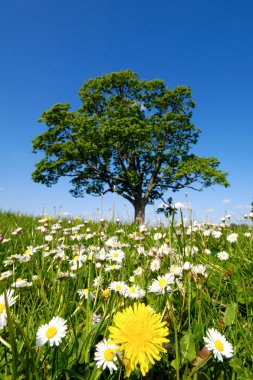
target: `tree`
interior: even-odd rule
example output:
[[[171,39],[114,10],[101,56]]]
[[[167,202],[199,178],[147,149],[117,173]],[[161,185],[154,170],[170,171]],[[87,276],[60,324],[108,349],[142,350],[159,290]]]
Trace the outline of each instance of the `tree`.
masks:
[[[108,74],[85,82],[79,93],[82,103],[81,107],[76,111],[71,111],[69,103],[53,105],[51,109],[44,111],[39,121],[45,123],[48,129],[33,140],[33,152],[44,151],[44,158],[35,164],[36,168],[32,175],[34,181],[50,186],[57,183],[60,177],[69,177],[72,187],[70,191],[74,197],[83,197],[85,193],[99,196],[108,192],[115,192],[129,201],[134,206],[136,222],[143,221],[145,216],[145,206],[162,197],[168,189],[174,192],[184,188],[191,188],[198,190],[217,184],[228,186],[226,175],[218,169],[219,161],[213,157],[199,157],[190,152],[197,142],[200,131],[191,123],[192,111],[195,105],[191,98],[191,91],[189,87],[179,86],[173,89],[168,89],[162,80],[141,80],[136,73],[128,70]]]

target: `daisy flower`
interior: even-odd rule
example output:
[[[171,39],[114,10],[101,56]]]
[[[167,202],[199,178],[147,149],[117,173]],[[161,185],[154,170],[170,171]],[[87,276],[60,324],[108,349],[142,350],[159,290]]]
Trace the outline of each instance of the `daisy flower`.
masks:
[[[114,281],[109,285],[109,289],[112,290],[113,290],[121,294],[124,294],[125,290],[127,286],[123,281]]]
[[[231,344],[227,341],[225,337],[216,330],[212,328],[211,328],[207,330],[207,337],[203,338],[206,343],[206,346],[205,346],[208,350],[213,352],[214,357],[220,361],[223,361],[223,356],[227,358],[231,358],[233,355],[233,348]]]
[[[57,317],[53,317],[51,321],[47,324],[41,326],[38,330],[36,336],[36,345],[39,347],[43,346],[45,343],[49,342],[51,348],[54,345],[58,346],[61,342],[63,337],[65,337],[67,328],[66,322],[63,318],[56,316]]]
[[[238,234],[237,233],[233,233],[227,236],[227,241],[230,242],[236,242],[238,238]]]
[[[218,253],[217,256],[220,260],[225,260],[229,259],[229,253],[226,252],[226,251],[222,251]]]
[[[118,350],[123,353],[123,362],[126,370],[126,374],[128,377],[138,364],[142,374],[144,377],[149,370],[150,364],[154,364],[156,360],[161,360],[160,352],[166,352],[162,344],[169,341],[167,338],[169,328],[165,327],[166,322],[161,322],[161,315],[156,313],[148,306],[142,303],[134,303],[134,305],[127,308],[120,312],[116,313],[113,319],[113,326],[109,327],[111,343],[118,345]]]
[[[109,344],[104,338],[104,340],[100,342],[96,345],[95,358],[97,368],[103,367],[102,368],[104,371],[107,367],[109,370],[112,375],[113,371],[117,371],[117,367],[115,363],[116,362],[117,364],[117,358],[116,353],[117,345],[113,344]]]
[[[4,293],[1,295],[0,296],[0,329],[2,329],[7,323],[7,317],[5,304],[5,300]],[[14,290],[12,289],[6,291],[6,298],[8,306],[10,307],[16,302],[17,296],[13,297]]]
[[[116,261],[117,263],[121,263],[124,258],[125,258],[125,254],[122,250],[118,249],[111,249],[107,255],[106,256],[107,259],[110,260]]]
[[[126,298],[130,298],[135,299],[142,298],[144,297],[146,293],[145,290],[141,289],[137,284],[136,286],[132,286],[128,287],[128,286],[125,287],[124,296]]]
[[[81,299],[83,298],[88,299],[88,295],[89,291],[88,288],[83,289],[85,288],[81,289],[80,288],[77,292]],[[91,292],[90,291],[90,296],[91,298],[95,298],[94,294]]]
[[[23,287],[27,287],[32,286],[32,283],[27,281],[27,279],[18,278],[11,286],[15,288]]]
[[[152,282],[152,283],[149,287],[149,291],[160,295],[165,293],[165,291],[170,291],[171,289],[170,284],[174,283],[174,276],[172,273],[168,273],[163,276],[158,276],[158,278]]]
[[[152,260],[152,261],[150,265],[150,270],[153,272],[160,269],[160,260],[156,259]]]

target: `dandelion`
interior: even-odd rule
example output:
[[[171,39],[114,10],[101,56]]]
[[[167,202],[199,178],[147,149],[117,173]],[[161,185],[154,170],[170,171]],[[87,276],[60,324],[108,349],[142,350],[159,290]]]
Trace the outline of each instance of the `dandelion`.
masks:
[[[205,346],[208,350],[213,352],[214,357],[220,361],[223,361],[223,356],[227,358],[231,358],[233,355],[233,348],[231,344],[227,341],[225,337],[216,330],[212,328],[209,328],[207,332],[207,337],[203,338],[206,343],[206,346]]]
[[[121,312],[116,313],[113,319],[114,325],[109,327],[110,335],[112,343],[118,345],[123,354],[123,360],[126,370],[126,374],[128,377],[138,364],[142,374],[144,377],[149,370],[150,364],[154,364],[156,360],[161,360],[160,352],[166,352],[166,350],[162,344],[169,341],[166,337],[168,334],[168,328],[165,326],[167,322],[161,322],[161,315],[156,313],[148,306],[142,303],[136,303],[132,306],[130,306]]]
[[[12,289],[6,291],[6,300],[5,300],[4,293],[1,295],[0,296],[0,329],[2,329],[5,325],[6,327],[7,322],[6,305],[5,301],[8,301],[7,302],[8,306],[11,307],[15,302],[17,298],[17,296],[13,297],[14,290]]]
[[[41,326],[38,330],[36,336],[36,344],[39,348],[48,342],[51,348],[54,345],[58,346],[61,342],[63,337],[65,337],[67,328],[66,322],[63,318],[56,316],[57,317],[53,317],[51,321],[47,324]]]
[[[117,345],[108,343],[105,339],[104,340],[100,342],[96,345],[95,358],[97,368],[103,367],[102,368],[104,371],[107,367],[109,370],[112,375],[113,371],[117,371],[117,367],[115,363],[116,362],[117,364],[117,358],[116,353]]]
[[[229,253],[226,252],[226,251],[222,251],[218,253],[217,256],[220,260],[224,261],[228,259],[229,259]]]

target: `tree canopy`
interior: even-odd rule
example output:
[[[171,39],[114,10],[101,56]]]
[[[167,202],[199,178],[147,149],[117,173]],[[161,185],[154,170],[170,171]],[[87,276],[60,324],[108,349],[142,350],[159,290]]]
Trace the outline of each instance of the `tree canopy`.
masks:
[[[191,98],[191,89],[185,86],[178,86],[173,89],[168,89],[162,80],[141,80],[136,73],[129,70],[112,73],[92,79],[84,83],[79,93],[82,104],[78,110],[72,111],[69,103],[53,105],[50,109],[44,112],[39,120],[47,126],[47,130],[33,139],[33,152],[42,151],[45,157],[35,164],[36,168],[32,175],[34,181],[50,186],[57,183],[60,177],[68,177],[72,186],[70,191],[74,197],[83,197],[85,193],[99,196],[108,192],[115,192],[129,201],[135,209],[135,220],[139,221],[144,220],[145,206],[162,197],[169,190],[174,192],[184,188],[191,188],[198,190],[217,184],[228,186],[227,174],[218,169],[220,162],[216,157],[199,157],[192,153],[192,147],[196,144],[201,131],[191,123],[192,111],[195,105]]]

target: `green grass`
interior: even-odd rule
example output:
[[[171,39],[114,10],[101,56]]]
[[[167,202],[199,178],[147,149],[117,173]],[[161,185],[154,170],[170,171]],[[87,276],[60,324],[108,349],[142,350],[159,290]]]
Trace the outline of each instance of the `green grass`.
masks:
[[[169,330],[169,343],[165,344],[166,353],[162,353],[161,360],[150,366],[146,379],[211,379],[216,380],[253,379],[253,347],[252,343],[253,319],[253,238],[252,225],[232,226],[195,225],[189,226],[176,225],[172,219],[168,226],[148,227],[146,231],[141,231],[137,225],[114,224],[110,222],[98,223],[73,219],[58,221],[44,218],[44,223],[37,218],[6,212],[0,212],[0,263],[1,267],[0,296],[0,324],[4,319],[6,323],[0,331],[0,379],[123,379],[125,375],[124,366],[119,359],[118,370],[110,374],[108,369],[97,368],[94,358],[97,343],[109,337],[108,327],[112,324],[115,313],[136,302],[143,302],[161,314]],[[219,361],[211,355],[204,359],[200,357],[199,352],[205,344],[203,338],[209,328],[216,328],[233,346],[234,354],[232,358]],[[36,344],[36,334],[40,326],[48,323],[55,315],[63,318],[68,325],[67,333],[58,347],[50,347],[48,342],[40,348]],[[191,262],[192,270],[182,270],[171,286],[171,291],[158,295],[149,291],[149,287],[156,278],[170,272],[172,265],[183,267],[185,262]],[[140,299],[131,299],[112,290],[107,295],[105,291],[113,281],[124,281],[129,287],[137,285],[147,293]],[[118,264],[105,257],[109,252],[108,240],[115,236],[125,256],[119,268],[109,271],[105,270],[112,264]],[[5,311],[1,313],[5,292],[14,288],[15,303],[9,306],[5,300]],[[71,269],[73,258],[81,252],[87,256],[87,260],[75,269]],[[14,281],[25,278],[30,286],[12,288]],[[149,265],[157,257],[160,261],[160,269],[152,272]],[[144,379],[138,367],[130,374],[130,379]],[[78,289],[89,289],[89,298],[79,298]],[[216,255],[225,250],[230,257],[222,262]],[[229,242],[226,237],[233,232],[238,234],[237,242]],[[95,314],[101,316],[98,323],[91,322]],[[213,237],[213,231],[222,231],[219,238]],[[203,274],[195,272],[201,263]],[[133,274],[139,266],[141,274]],[[44,230],[39,230],[38,226],[44,226]],[[162,235],[157,241],[157,233]],[[167,252],[162,253],[161,246]],[[246,231],[252,235],[245,236]],[[205,253],[207,248],[211,254]]]

